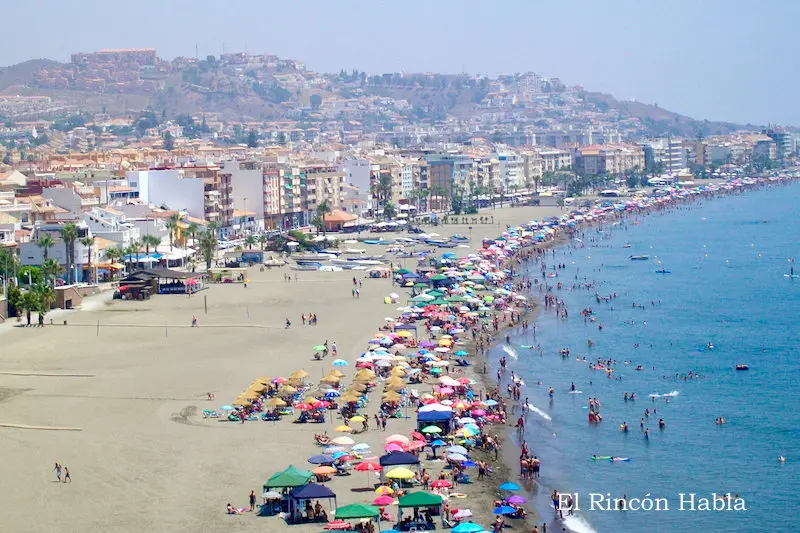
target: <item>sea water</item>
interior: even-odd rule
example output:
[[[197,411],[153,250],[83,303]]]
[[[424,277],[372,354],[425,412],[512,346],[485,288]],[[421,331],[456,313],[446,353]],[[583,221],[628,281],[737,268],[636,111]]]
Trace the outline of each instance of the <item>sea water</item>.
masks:
[[[548,523],[555,515],[546,503],[551,489],[579,494],[580,512],[564,522],[571,530],[609,532],[696,531],[701,532],[796,531],[800,456],[800,360],[796,352],[800,338],[800,279],[787,278],[793,256],[800,258],[800,184],[770,188],[679,207],[670,212],[626,219],[611,228],[586,228],[581,240],[547,258],[547,264],[566,263],[558,278],[546,278],[550,286],[562,281],[563,289],[552,291],[568,305],[569,316],[565,321],[544,310],[537,318],[537,333],[517,331],[510,341],[518,359],[507,357],[509,368],[526,381],[521,398],[529,397],[525,439],[543,462],[536,506]],[[669,511],[612,511],[589,507],[591,494],[633,498],[666,498]],[[739,494],[748,510],[701,511],[686,504],[691,496],[712,499],[714,494]],[[576,358],[592,361],[600,357],[617,361],[612,378]],[[586,405],[590,396],[600,399],[603,422],[590,426]],[[589,460],[593,454],[631,458],[625,463]],[[651,411],[644,424],[651,436],[646,441],[639,426],[646,407]],[[579,312],[588,307],[595,312],[595,322],[585,321]],[[617,294],[609,303],[596,303],[595,292],[602,296]],[[572,288],[574,283],[596,281],[594,288]],[[497,347],[490,354],[494,361],[508,353]],[[649,261],[630,261],[630,255],[650,255]],[[520,347],[539,344],[544,354]],[[540,265],[532,266],[530,275],[540,277]],[[636,401],[623,401],[625,393],[635,393]],[[558,354],[561,348],[571,349],[567,359]],[[739,363],[750,365],[747,371],[734,370]],[[555,388],[554,399],[548,399],[548,386]],[[720,415],[728,422],[722,426],[714,423]],[[619,431],[623,421],[629,425],[629,433]],[[664,419],[666,429],[659,431],[658,418]],[[571,383],[582,393],[570,395]],[[701,377],[683,380],[690,371]]]

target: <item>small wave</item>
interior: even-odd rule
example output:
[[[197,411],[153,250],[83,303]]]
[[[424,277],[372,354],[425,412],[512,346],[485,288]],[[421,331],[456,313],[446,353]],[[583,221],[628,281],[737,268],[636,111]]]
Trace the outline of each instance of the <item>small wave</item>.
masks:
[[[516,360],[517,358],[518,360],[518,355],[514,349],[508,346],[504,345],[503,344],[502,348],[505,353],[509,356]]]
[[[575,391],[568,391],[569,394],[583,394],[583,391],[577,390],[573,390]]]
[[[563,518],[563,523],[569,531],[572,531],[578,533],[598,533],[591,526],[583,517],[575,515],[569,515]]]
[[[531,411],[537,414],[547,421],[551,421],[552,420],[551,416],[536,407],[531,404],[527,404],[527,408]]]
[[[675,397],[679,396],[680,392],[676,390],[668,393],[663,394],[659,394],[655,393],[649,395],[650,398],[674,397]]]

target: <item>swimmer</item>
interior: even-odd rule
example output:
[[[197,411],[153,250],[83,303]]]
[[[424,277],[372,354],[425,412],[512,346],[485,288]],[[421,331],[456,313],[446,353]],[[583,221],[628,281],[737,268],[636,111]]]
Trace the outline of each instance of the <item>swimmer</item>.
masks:
[[[665,424],[663,420],[664,419],[659,419],[659,428],[660,430],[664,430],[665,428]]]
[[[554,395],[554,390],[552,386],[550,388],[549,386],[548,393],[549,397],[552,399]]]
[[[571,383],[571,387],[570,389],[571,391],[575,391],[576,389],[574,382]]]
[[[627,423],[628,422],[623,422],[623,424],[621,426],[621,431],[625,433],[627,433],[629,430]]]
[[[784,463],[786,462],[786,458],[782,455],[780,456],[779,456],[778,460],[780,463]]]

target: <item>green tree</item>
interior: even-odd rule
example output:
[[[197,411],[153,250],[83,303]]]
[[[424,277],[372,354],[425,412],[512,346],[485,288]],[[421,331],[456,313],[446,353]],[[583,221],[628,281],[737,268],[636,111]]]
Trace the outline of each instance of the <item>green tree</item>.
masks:
[[[202,232],[199,237],[199,244],[200,252],[206,264],[206,270],[210,269],[212,261],[215,259],[216,255],[217,240],[216,233],[210,229],[209,230]]]
[[[168,131],[166,131],[163,137],[164,148],[168,151],[172,152],[175,146],[175,142],[172,134]]]
[[[141,243],[145,248],[145,252],[148,257],[150,254],[150,248],[153,247],[155,253],[158,253],[158,247],[161,243],[161,239],[155,235],[147,234],[141,237]]]
[[[248,134],[247,139],[247,144],[248,148],[256,148],[258,145],[258,139],[257,135],[255,131],[251,129]]]
[[[43,322],[45,316],[50,310],[55,301],[55,290],[47,284],[41,283],[33,287],[32,291],[36,297],[38,304],[36,311],[39,315],[40,321]]]
[[[75,247],[75,242],[79,239],[78,227],[73,223],[67,223],[61,228],[60,233],[65,246],[65,253],[66,259],[65,263],[67,272],[67,276],[66,278],[67,284],[71,284],[75,282],[74,275]]]
[[[17,276],[19,280],[20,284],[28,284],[32,286],[43,281],[43,274],[40,268],[33,266],[22,266],[19,270]]]
[[[10,249],[0,245],[0,275],[4,280],[8,280],[16,276],[19,260],[18,262],[17,255]]]
[[[20,308],[26,312],[26,317],[27,325],[31,325],[31,313],[40,309],[41,303],[39,298],[36,293],[31,290],[22,293],[22,297],[20,303]]]
[[[268,235],[264,234],[260,234],[262,235],[259,235],[258,239],[260,246],[260,248],[263,252],[265,249],[265,247],[269,239]]]
[[[326,228],[324,222],[325,216],[331,213],[332,209],[327,200],[323,200],[317,207],[316,212],[320,220],[320,224],[322,229],[323,235],[327,236],[326,235]]]
[[[322,99],[321,95],[317,94],[313,94],[310,98],[310,103],[312,110],[316,111],[320,109],[322,101]]]
[[[48,258],[42,265],[42,273],[51,286],[55,286],[55,279],[57,275],[63,271],[61,266],[58,261],[52,258]]]
[[[37,244],[43,251],[43,262],[46,262],[49,258],[49,249],[53,247],[55,244],[53,237],[48,232],[38,238]]]
[[[94,249],[95,241],[95,236],[88,236],[80,239],[80,244],[87,248],[87,277],[88,283],[92,283],[95,279],[92,273],[92,254]]]
[[[383,214],[385,219],[391,219],[395,217],[397,213],[394,205],[390,202],[389,202],[384,205],[383,210]]]
[[[257,240],[255,236],[253,235],[249,235],[244,239],[244,244],[248,246],[248,250],[252,250],[253,245],[257,244]]]
[[[181,219],[180,214],[176,213],[170,214],[170,216],[165,226],[169,233],[169,237],[170,249],[172,249],[174,242],[177,238],[179,229],[179,224]]]
[[[199,230],[199,226],[198,224],[194,222],[190,222],[187,227],[186,232],[191,238],[193,242],[193,244],[196,240],[196,236]]]

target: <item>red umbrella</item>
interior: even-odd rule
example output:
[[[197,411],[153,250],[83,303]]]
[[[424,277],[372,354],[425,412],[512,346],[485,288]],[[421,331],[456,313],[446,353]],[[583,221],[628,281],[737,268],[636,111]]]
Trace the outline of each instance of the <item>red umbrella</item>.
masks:
[[[294,406],[295,409],[304,410],[309,410],[314,409],[314,405],[307,403],[301,403]]]
[[[363,461],[353,466],[354,470],[359,471],[381,471],[382,467],[378,464],[367,461]]]
[[[414,439],[424,441],[426,440],[424,435],[417,431],[411,431],[410,436]]]
[[[382,506],[389,505],[393,503],[394,503],[394,498],[393,498],[389,496],[378,496],[373,502],[374,505]]]
[[[410,451],[424,448],[427,444],[424,440],[415,440],[405,446],[406,451]]]
[[[432,488],[449,488],[453,486],[452,482],[448,480],[443,479],[439,479],[432,482],[431,485]]]
[[[331,403],[327,401],[318,401],[311,405],[315,409],[326,408],[330,407]]]

